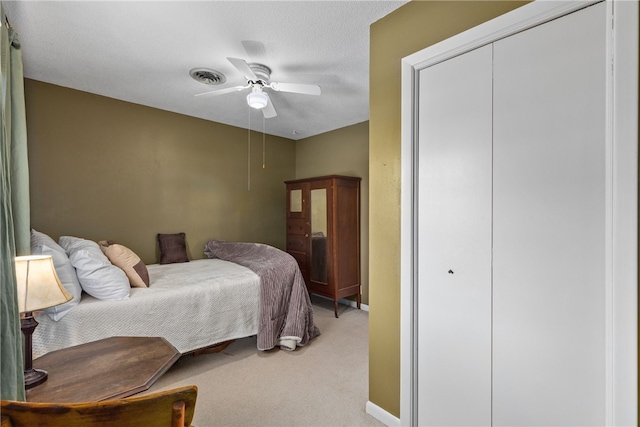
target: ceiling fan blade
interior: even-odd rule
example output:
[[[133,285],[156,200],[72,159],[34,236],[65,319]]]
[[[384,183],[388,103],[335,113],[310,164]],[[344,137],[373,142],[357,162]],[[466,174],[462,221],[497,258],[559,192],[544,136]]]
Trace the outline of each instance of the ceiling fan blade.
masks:
[[[285,83],[280,83],[274,82],[270,84],[271,88],[276,91],[288,92],[312,95],[321,95],[321,88],[317,85],[307,84]]]
[[[270,98],[269,96],[267,106],[262,109],[263,114],[265,118],[272,118],[277,116],[277,113],[274,107]]]
[[[237,58],[227,57],[227,58],[238,71],[240,71],[247,80],[258,80],[258,78],[248,65],[246,61],[242,59]]]
[[[202,95],[216,96],[228,93],[239,91],[247,88],[250,86],[234,86],[236,87],[232,87],[201,93],[193,95],[196,96],[204,96]]]

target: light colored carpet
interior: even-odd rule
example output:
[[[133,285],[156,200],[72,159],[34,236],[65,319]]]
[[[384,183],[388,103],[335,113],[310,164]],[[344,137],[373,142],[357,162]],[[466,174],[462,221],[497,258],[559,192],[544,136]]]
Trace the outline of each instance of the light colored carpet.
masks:
[[[257,350],[255,337],[238,340],[222,352],[217,354],[183,357],[148,390],[158,391],[191,384],[198,385],[198,397],[193,425],[197,427],[232,426],[384,426],[364,411],[368,397],[368,313],[345,305],[339,305],[340,318],[334,318],[332,302],[312,295],[316,323],[322,334],[307,345],[291,353],[277,349],[262,353]]]

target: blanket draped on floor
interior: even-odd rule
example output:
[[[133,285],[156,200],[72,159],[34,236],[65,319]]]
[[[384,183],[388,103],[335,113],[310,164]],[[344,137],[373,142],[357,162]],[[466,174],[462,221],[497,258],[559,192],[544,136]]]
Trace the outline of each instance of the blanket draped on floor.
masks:
[[[260,296],[260,308],[257,344],[258,350],[268,350],[278,346],[286,350],[295,350],[296,346],[303,346],[321,333],[314,323],[313,310],[302,274],[295,259],[289,254],[276,248],[264,244],[210,240],[205,246],[204,254],[210,258],[217,258],[239,264],[253,270],[260,278],[261,283]]]

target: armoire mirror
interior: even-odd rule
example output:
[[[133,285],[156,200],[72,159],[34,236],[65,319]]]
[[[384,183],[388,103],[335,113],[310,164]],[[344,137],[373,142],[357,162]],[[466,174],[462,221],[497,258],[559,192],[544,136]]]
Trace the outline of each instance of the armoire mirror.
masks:
[[[327,192],[325,188],[320,189],[315,189],[311,190],[311,260],[312,264],[311,269],[311,280],[316,282],[327,283]]]

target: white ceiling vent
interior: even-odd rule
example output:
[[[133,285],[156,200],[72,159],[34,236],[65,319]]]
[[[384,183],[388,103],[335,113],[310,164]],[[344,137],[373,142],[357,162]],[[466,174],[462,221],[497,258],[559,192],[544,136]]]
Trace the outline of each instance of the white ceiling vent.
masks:
[[[220,72],[212,69],[204,68],[193,68],[189,73],[192,78],[201,83],[209,85],[218,85],[222,84],[226,81],[226,77]]]

